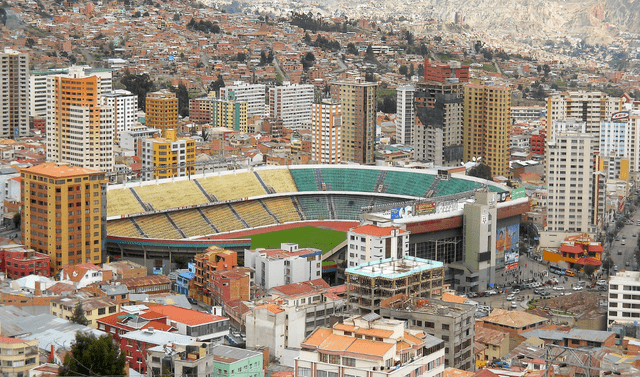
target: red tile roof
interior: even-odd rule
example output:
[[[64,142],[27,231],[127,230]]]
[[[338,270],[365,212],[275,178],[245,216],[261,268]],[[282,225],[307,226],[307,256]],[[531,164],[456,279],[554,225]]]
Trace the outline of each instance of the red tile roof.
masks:
[[[167,305],[163,306],[157,306],[149,308],[149,312],[153,312],[164,315],[170,320],[192,326],[214,322],[227,319],[226,317],[217,316],[204,313],[171,305]]]
[[[286,296],[296,295],[300,294],[309,293],[322,289],[331,287],[322,279],[315,279],[315,280],[285,285],[274,287],[272,289],[281,293]]]
[[[23,170],[21,170],[25,173],[29,173],[41,175],[51,177],[57,178],[70,177],[81,176],[89,174],[96,174],[101,173],[100,171],[91,169],[73,166],[65,165],[64,164],[60,165],[52,162],[48,162],[43,164],[34,166]]]

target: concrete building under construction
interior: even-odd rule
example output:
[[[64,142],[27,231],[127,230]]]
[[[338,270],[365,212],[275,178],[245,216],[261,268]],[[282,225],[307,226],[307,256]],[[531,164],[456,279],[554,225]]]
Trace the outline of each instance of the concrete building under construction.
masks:
[[[401,259],[385,259],[363,263],[356,267],[345,269],[348,302],[355,304],[361,314],[372,312],[378,313],[381,306],[381,301],[399,294],[404,294],[410,297],[431,298],[440,298],[443,292],[444,274],[444,264],[440,262],[407,256]]]

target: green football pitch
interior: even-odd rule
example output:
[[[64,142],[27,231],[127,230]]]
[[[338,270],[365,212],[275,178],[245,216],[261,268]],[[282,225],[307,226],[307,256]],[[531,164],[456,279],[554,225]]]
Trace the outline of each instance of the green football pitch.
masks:
[[[316,248],[322,250],[324,254],[346,239],[346,233],[339,231],[313,227],[302,227],[298,228],[288,229],[239,238],[251,238],[252,242],[251,249],[261,248],[272,249],[281,247],[281,243],[297,243],[300,248]]]

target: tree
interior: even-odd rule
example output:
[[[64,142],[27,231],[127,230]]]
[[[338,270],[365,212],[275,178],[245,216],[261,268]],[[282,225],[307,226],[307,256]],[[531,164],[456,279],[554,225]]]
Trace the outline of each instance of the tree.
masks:
[[[141,17],[141,13],[140,11],[136,11],[134,15],[135,18],[139,18]]]
[[[551,69],[549,65],[548,64],[544,64],[543,69],[545,76],[549,74],[551,71]]]
[[[6,25],[7,17],[6,10],[4,8],[0,8],[0,22],[2,25]]]
[[[136,75],[126,71],[124,76],[119,82],[124,85],[127,90],[138,96],[138,106],[141,110],[145,111],[146,97],[147,93],[153,90],[154,84],[150,77],[147,73]]]
[[[302,66],[303,64],[303,69],[306,70],[314,65],[315,59],[315,57],[313,53],[312,52],[308,52],[301,60]]]
[[[218,95],[220,88],[225,87],[225,85],[222,75],[218,75],[218,77],[216,81],[212,81],[209,85],[208,89],[211,93],[211,91],[216,92]]]
[[[401,65],[399,68],[398,73],[402,75],[406,76],[408,72],[408,69],[406,65]]]
[[[72,322],[83,325],[88,325],[88,321],[85,315],[85,312],[82,306],[82,302],[80,299],[74,308],[72,315],[69,320]]]
[[[475,166],[467,171],[467,175],[484,179],[488,180],[492,180],[492,176],[491,169],[487,164],[481,163]]]
[[[349,42],[347,46],[347,53],[351,55],[357,55],[358,53],[358,51],[354,43],[353,42]]]
[[[171,86],[171,91],[176,94],[178,101],[178,114],[183,117],[189,116],[189,94],[187,89],[184,84],[179,84],[177,88]]]
[[[414,38],[413,34],[409,31],[407,30],[405,33],[405,38],[407,42],[408,45],[411,46],[414,44]]]
[[[180,15],[177,13],[175,13],[173,17],[173,21],[175,22],[179,22],[180,20]]]
[[[267,56],[265,51],[263,50],[260,55],[260,65],[264,66],[265,65],[267,64]]]
[[[483,43],[479,40],[478,39],[474,45],[474,49],[476,53],[480,53],[481,49],[482,51]]]
[[[583,270],[586,276],[591,277],[595,271],[596,270],[595,266],[594,266],[590,264],[585,264]]]
[[[25,43],[25,46],[31,48],[36,45],[36,43],[32,38],[28,38]]]
[[[309,45],[310,45],[312,41],[310,36],[308,32],[306,32],[303,39],[306,44]]]
[[[75,340],[70,352],[65,357],[64,362],[59,371],[59,376],[120,376],[125,375],[125,355],[120,350],[118,346],[109,335],[105,335],[98,338],[94,335],[90,333],[77,332]]]

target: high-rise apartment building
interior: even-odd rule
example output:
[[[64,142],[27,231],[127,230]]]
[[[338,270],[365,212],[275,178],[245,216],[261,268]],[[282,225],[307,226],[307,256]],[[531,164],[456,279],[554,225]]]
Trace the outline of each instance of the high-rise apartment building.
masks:
[[[70,70],[76,71],[81,69],[85,76],[96,76],[100,78],[100,88],[102,95],[112,91],[112,69],[93,69],[89,66],[73,66],[72,68],[52,69],[41,71],[31,71],[29,77],[29,115],[33,118],[44,118],[47,114],[47,81],[49,76],[64,75],[69,74]]]
[[[511,125],[510,121],[511,101],[511,94],[509,88],[505,86],[478,84],[468,84],[464,86],[463,129],[464,161],[468,161],[481,156],[483,162],[490,167],[492,176],[501,176],[508,177],[510,173],[509,168],[509,150]]]
[[[285,82],[283,86],[276,86],[269,89],[269,97],[270,117],[276,119],[282,119],[284,127],[291,129],[309,128],[311,124],[311,105],[314,99],[314,86],[310,84],[292,84]]]
[[[239,81],[235,81],[233,85],[220,88],[220,98],[227,100],[235,100],[239,102],[247,102],[247,116],[250,118],[254,116],[265,117],[265,102],[266,86],[263,84],[252,84]]]
[[[363,80],[356,81],[341,81],[333,83],[331,89],[332,98],[340,104],[342,113],[342,135],[341,160],[362,164],[374,164],[374,155],[376,136],[376,95],[377,83],[367,82]]]
[[[638,152],[637,143],[640,138],[640,131],[637,123],[639,119],[636,115],[634,119],[629,116],[629,112],[618,112],[624,117],[614,120],[601,122],[600,130],[599,153],[603,161],[605,176],[609,179],[619,179],[628,181],[630,177],[629,173],[638,168]]]
[[[0,99],[0,138],[17,138],[29,135],[29,54],[23,53],[6,48],[0,54],[0,90],[1,94]]]
[[[247,109],[248,103],[235,100],[213,99],[212,104],[211,123],[213,127],[224,127],[244,133],[249,132],[248,127],[248,122]]]
[[[395,124],[396,122],[396,142],[405,145],[412,145],[415,120],[414,100],[415,86],[411,84],[400,86],[397,89],[397,108]]]
[[[594,135],[586,132],[586,126],[584,122],[576,122],[549,135],[546,159],[546,167],[548,187],[547,206],[547,225],[546,230],[550,232],[571,232],[592,233],[596,231],[598,218],[598,196],[597,191],[599,174],[595,174],[594,163],[594,152],[598,145],[598,140]]]
[[[212,121],[212,114],[213,108],[212,97],[201,97],[197,98],[190,99],[189,104],[189,120],[197,124],[210,124]]]
[[[47,160],[87,168],[105,171],[113,171],[114,164],[113,143],[115,127],[114,120],[113,106],[108,106],[105,98],[101,96],[101,89],[100,76],[86,76],[81,68],[70,70],[69,74],[65,75],[49,76],[47,82],[48,90],[47,105],[46,134]]]
[[[614,273],[609,280],[608,317],[608,327],[614,323],[619,324],[635,325],[640,317],[640,308],[637,304],[640,298],[640,272],[636,271],[627,270]]]
[[[177,138],[177,129],[166,129],[164,138],[156,138],[144,139],[142,142],[143,148],[142,159],[143,173],[142,173],[144,180],[158,179],[187,176],[195,172],[195,140],[188,138]]]
[[[469,65],[461,65],[461,63],[456,61],[450,61],[446,64],[441,63],[431,62],[429,58],[424,59],[424,81],[427,82],[431,81],[440,82],[445,82],[453,79],[457,79],[457,82],[464,83],[469,82]]]
[[[321,164],[339,164],[341,161],[341,131],[342,123],[341,108],[339,104],[330,100],[326,100],[320,103],[312,103],[312,159]]]
[[[417,161],[432,162],[437,166],[449,166],[458,165],[463,159],[463,101],[462,97],[463,85],[458,83],[439,82],[431,81],[417,84],[415,95],[416,113],[413,139],[414,157]]]
[[[586,126],[586,132],[593,134],[599,137],[600,123],[611,119],[612,113],[622,110],[622,100],[617,97],[611,97],[605,93],[598,91],[566,91],[547,98],[547,135],[552,134],[549,128],[554,120],[576,119],[578,121],[585,122]]]
[[[178,129],[178,100],[175,93],[165,90],[149,93],[147,95],[145,103],[145,125],[150,128],[160,129],[164,136],[164,131],[168,129]]]
[[[113,108],[114,119],[116,135],[119,135],[121,132],[130,131],[132,127],[138,120],[138,96],[126,90],[119,89],[107,93],[103,93],[102,95],[106,101],[106,105]]]
[[[22,170],[21,174],[23,203],[22,208],[21,226],[23,243],[34,250],[49,255],[51,259],[51,275],[55,274],[67,264],[79,264],[88,262],[99,264],[103,262],[102,242],[106,234],[106,181],[104,173],[96,170],[54,163],[47,163]]]

